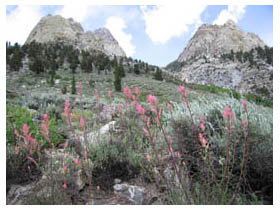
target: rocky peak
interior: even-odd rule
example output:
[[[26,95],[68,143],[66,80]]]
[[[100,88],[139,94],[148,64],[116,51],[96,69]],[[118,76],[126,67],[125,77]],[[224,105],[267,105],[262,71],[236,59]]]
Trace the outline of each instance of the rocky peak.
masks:
[[[223,25],[218,25],[204,24],[200,27],[192,38],[189,42],[187,46],[180,55],[177,60],[177,61],[181,62],[189,60],[196,59],[200,57],[219,57],[225,53],[229,53],[232,49],[234,52],[242,50],[244,52],[249,51],[253,48],[260,47],[264,48],[265,44],[257,35],[251,33],[247,33],[238,28],[233,20],[229,20]]]
[[[25,44],[28,44],[34,41],[41,43],[53,42],[57,42],[57,41],[72,45],[80,50],[97,50],[111,56],[115,56],[114,55],[123,57],[127,55],[126,54],[112,35],[108,29],[104,28],[97,29],[96,31],[92,32],[91,31],[85,32],[84,31],[80,23],[76,22],[71,18],[66,19],[59,15],[52,16],[48,15],[48,16],[42,18],[39,22],[34,28],[31,32],[26,41]]]

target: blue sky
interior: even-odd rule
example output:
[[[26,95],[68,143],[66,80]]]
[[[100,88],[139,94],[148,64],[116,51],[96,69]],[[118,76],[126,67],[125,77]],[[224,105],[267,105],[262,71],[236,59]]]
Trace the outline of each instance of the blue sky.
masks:
[[[224,24],[230,17],[243,31],[256,33],[267,45],[273,46],[273,6],[229,6],[223,5],[219,6],[195,5],[176,5],[160,6],[85,6],[79,5],[78,10],[76,5],[56,6],[7,6],[6,11],[7,35],[6,39],[13,43],[16,42],[23,44],[32,29],[42,17],[48,14],[59,14],[67,18],[72,17],[77,21],[81,23],[85,31],[94,30],[101,27],[107,27],[117,40],[128,56],[156,65],[164,66],[176,59],[186,46],[188,42],[199,26],[205,23],[210,24]]]

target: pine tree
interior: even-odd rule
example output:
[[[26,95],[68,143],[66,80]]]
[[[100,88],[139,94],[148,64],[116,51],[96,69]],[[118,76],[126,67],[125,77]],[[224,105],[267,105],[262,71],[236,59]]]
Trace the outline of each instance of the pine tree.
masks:
[[[139,65],[138,64],[134,64],[134,73],[139,75],[140,74]]]
[[[163,80],[162,73],[162,72],[158,67],[154,75],[154,79],[157,80],[162,81]]]
[[[115,68],[114,75],[115,79],[114,82],[114,86],[116,91],[121,92],[122,87],[121,86],[121,77],[122,79],[120,72],[120,68],[118,66]]]
[[[76,90],[75,77],[73,73],[73,75],[71,85],[71,94],[76,94]]]

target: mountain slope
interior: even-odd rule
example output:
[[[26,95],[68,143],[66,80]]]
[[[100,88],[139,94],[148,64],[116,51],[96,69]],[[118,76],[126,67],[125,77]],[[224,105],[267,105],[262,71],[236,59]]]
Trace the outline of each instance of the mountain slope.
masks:
[[[72,45],[80,50],[97,50],[102,52],[110,56],[114,56],[125,57],[126,55],[122,48],[119,45],[108,29],[104,28],[99,29],[93,32],[84,32],[84,31],[80,23],[74,21],[72,18],[66,19],[58,15],[54,16],[47,16],[42,18],[39,22],[33,29],[24,44],[28,44],[34,41],[41,43],[54,42],[61,42]]]
[[[181,54],[179,56],[177,60],[167,66],[166,69],[169,73],[171,71],[173,76],[183,81],[190,83],[194,83],[206,85],[214,85],[225,88],[233,89],[243,93],[252,93],[270,99],[272,98],[273,89],[272,91],[273,69],[272,62],[268,62],[267,56],[272,56],[272,52],[258,36],[254,34],[244,32],[235,25],[233,21],[229,20],[223,26],[203,24],[197,31]],[[271,53],[271,55],[265,55],[269,53]]]

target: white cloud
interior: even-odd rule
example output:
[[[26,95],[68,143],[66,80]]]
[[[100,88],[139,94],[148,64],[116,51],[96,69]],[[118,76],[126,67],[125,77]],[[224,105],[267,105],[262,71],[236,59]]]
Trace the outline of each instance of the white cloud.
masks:
[[[65,18],[72,18],[76,21],[80,23],[84,21],[90,15],[89,12],[89,7],[86,5],[77,5],[71,4],[73,5],[64,5],[60,10],[55,13],[58,14]]]
[[[132,37],[132,35],[125,32],[124,29],[127,27],[124,20],[122,18],[114,16],[110,16],[112,17],[107,18],[106,22],[105,27],[108,28],[114,37],[125,52],[127,56],[132,56],[135,52],[135,46],[131,43]]]
[[[34,27],[39,21],[42,15],[40,13],[40,6],[26,6],[20,5],[6,16],[6,40],[11,42],[12,43],[18,42],[20,44],[24,44],[29,34]]]
[[[146,32],[150,38],[153,42],[158,43],[164,44],[165,43],[172,38],[180,36],[184,33],[189,31],[189,26],[193,25],[197,26],[202,24],[200,17],[201,13],[206,9],[206,5],[199,4],[191,6],[189,4],[187,5],[174,4],[172,5],[156,6],[152,7],[146,6],[141,6],[141,11],[142,11],[146,26]]]
[[[247,6],[241,5],[229,5],[227,9],[222,10],[216,19],[217,20],[214,20],[213,24],[222,25],[227,22],[227,20],[231,19],[232,20],[236,23],[238,23],[239,20],[242,19],[242,18],[246,11],[245,8]]]

